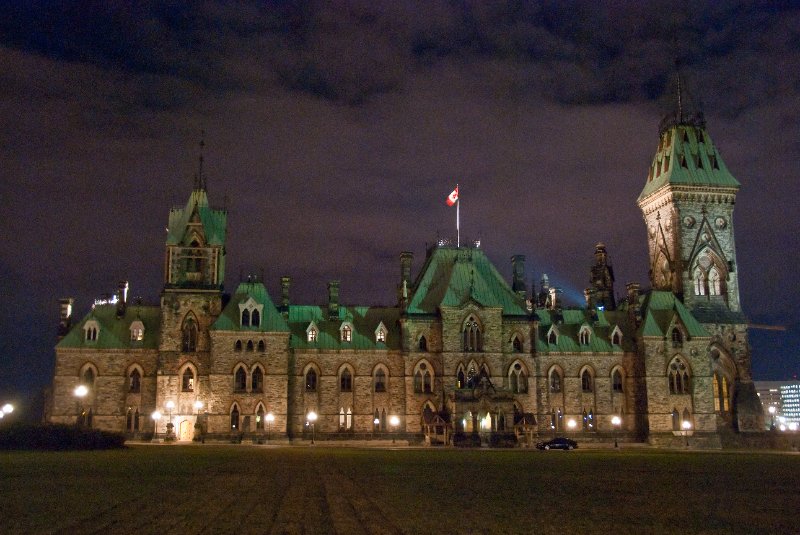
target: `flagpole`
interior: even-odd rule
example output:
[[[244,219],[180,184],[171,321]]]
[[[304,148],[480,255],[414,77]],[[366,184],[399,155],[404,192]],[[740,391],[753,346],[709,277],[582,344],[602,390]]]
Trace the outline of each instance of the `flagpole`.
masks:
[[[457,183],[456,189],[458,192],[458,197],[456,205],[457,207],[457,247],[460,247],[460,193],[459,186]]]

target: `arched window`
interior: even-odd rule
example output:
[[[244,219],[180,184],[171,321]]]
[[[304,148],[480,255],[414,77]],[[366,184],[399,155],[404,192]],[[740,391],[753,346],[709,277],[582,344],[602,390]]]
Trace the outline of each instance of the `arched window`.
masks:
[[[251,319],[251,315],[249,310],[245,308],[246,309],[242,310],[241,317],[241,325],[244,326],[250,326]]]
[[[351,342],[352,340],[352,328],[348,325],[346,324],[342,326],[341,331],[341,341],[344,342]]]
[[[256,413],[256,431],[263,431],[264,429],[265,411],[263,405],[259,404]]]
[[[419,344],[418,345],[419,351],[425,352],[428,350],[426,337],[425,336],[421,336],[419,340]]]
[[[260,366],[255,366],[252,373],[252,392],[255,392],[259,393],[263,392],[264,380],[264,375],[262,370]]]
[[[466,386],[466,382],[465,373],[463,367],[464,366],[459,366],[459,368],[457,374],[457,383],[456,387],[459,389],[465,388]]]
[[[694,287],[695,295],[701,295],[701,296],[706,294],[706,286],[705,275],[703,271],[698,266],[694,273]]]
[[[621,332],[616,327],[612,335],[612,344],[620,346],[622,341],[622,337]]]
[[[474,361],[469,366],[467,373],[466,386],[470,389],[475,388],[477,385],[478,377],[478,373],[475,367]]]
[[[683,341],[683,334],[681,330],[676,327],[672,329],[671,335],[673,347],[678,347],[682,345]]]
[[[623,377],[621,372],[619,369],[615,369],[612,374],[612,391],[616,393],[623,393]]]
[[[250,323],[251,326],[256,327],[260,326],[260,314],[258,310],[254,309],[251,314],[251,318]]]
[[[722,294],[721,287],[720,277],[719,273],[715,267],[711,267],[708,275],[709,295],[714,296]]]
[[[141,375],[138,369],[133,369],[129,376],[129,393],[140,393],[141,389]]]
[[[246,350],[250,352],[254,351],[254,345],[252,340],[248,340],[246,347]]]
[[[232,431],[239,431],[239,414],[240,416],[238,405],[234,404],[231,411],[230,416],[230,427]]]
[[[479,325],[474,317],[470,316],[464,324],[463,331],[463,350],[466,352],[479,352],[483,350],[482,343],[482,333]]]
[[[669,388],[671,394],[688,394],[690,390],[689,380],[690,380],[689,370],[685,362],[680,357],[676,357],[670,364],[668,370]]]
[[[241,340],[236,340],[234,347],[234,351],[242,351],[242,344]]]
[[[352,374],[348,368],[344,368],[341,372],[340,377],[340,392],[352,392]]]
[[[432,385],[433,377],[430,369],[427,363],[421,361],[417,366],[415,371],[413,380],[415,393],[432,393]]]
[[[266,350],[265,342],[263,340],[259,340],[258,345],[258,351],[264,353]]]
[[[552,328],[548,334],[548,344],[555,345],[557,344],[557,332],[553,329]]]
[[[580,345],[589,345],[590,341],[591,332],[588,327],[582,327],[579,333],[579,341]]]
[[[676,408],[674,408],[672,412],[672,427],[673,431],[680,431],[681,429],[681,421],[680,414]]]
[[[377,368],[374,378],[374,392],[386,392],[386,374],[383,368]]]
[[[528,389],[527,378],[525,371],[520,363],[516,361],[509,371],[509,386],[513,394],[514,393],[526,393]]]
[[[517,353],[521,353],[523,350],[523,345],[522,341],[518,335],[514,335],[512,339],[512,348],[513,352]]]
[[[91,366],[87,366],[83,373],[82,379],[82,383],[89,388],[93,387],[94,385],[96,375],[93,368]]]
[[[306,373],[305,380],[305,388],[307,392],[316,392],[317,388],[317,373],[314,368],[310,368]]]
[[[582,392],[587,393],[593,392],[593,378],[591,373],[588,369],[584,369],[581,375],[581,384]]]
[[[247,375],[245,370],[243,366],[239,366],[235,371],[234,382],[234,392],[242,392],[246,391],[246,379]]]
[[[139,431],[140,427],[140,417],[139,413],[138,408],[135,409],[129,408],[126,414],[126,429],[131,432]]]
[[[197,349],[198,327],[196,322],[192,316],[188,316],[184,321],[182,328],[182,352],[195,352]]]
[[[318,332],[316,328],[309,328],[307,331],[307,341],[310,342],[316,342],[317,338]]]
[[[182,375],[182,379],[181,384],[183,392],[194,392],[194,386],[195,378],[193,370],[188,366],[184,371]]]
[[[729,387],[727,378],[723,375],[714,372],[713,379],[713,390],[715,411],[719,413],[725,413],[729,411],[729,395],[728,391]]]
[[[562,380],[561,375],[558,369],[551,370],[549,380],[550,392],[555,393],[560,393],[562,389]]]

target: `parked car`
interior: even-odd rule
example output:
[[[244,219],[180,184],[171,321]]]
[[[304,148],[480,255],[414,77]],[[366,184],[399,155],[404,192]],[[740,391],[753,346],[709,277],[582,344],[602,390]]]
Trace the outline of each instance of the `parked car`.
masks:
[[[563,437],[558,437],[548,441],[536,443],[536,448],[542,450],[558,449],[571,450],[577,448],[578,446],[577,442],[573,440]]]

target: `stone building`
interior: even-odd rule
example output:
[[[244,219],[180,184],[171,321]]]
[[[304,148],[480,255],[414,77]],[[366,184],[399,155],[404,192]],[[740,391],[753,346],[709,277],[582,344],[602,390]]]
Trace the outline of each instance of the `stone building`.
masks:
[[[72,299],[63,300],[50,418],[52,422],[80,423],[141,436],[169,433],[180,440],[302,438],[384,438],[395,436],[432,443],[479,444],[527,443],[554,434],[578,434],[586,441],[624,440],[677,445],[691,436],[695,444],[717,448],[737,433],[763,430],[763,418],[752,380],[746,321],[740,307],[732,213],[739,186],[711,141],[701,116],[669,118],[660,127],[658,147],[638,202],[644,216],[649,246],[651,290],[629,282],[622,297],[615,299],[613,271],[605,245],[597,245],[584,307],[566,307],[544,276],[538,292],[524,283],[524,256],[513,255],[510,285],[478,246],[431,246],[415,277],[411,253],[401,253],[396,305],[385,307],[345,306],[340,302],[338,281],[330,281],[326,307],[291,303],[291,278],[282,277],[280,299],[274,302],[261,281],[251,278],[225,292],[226,211],[211,209],[202,180],[197,183],[185,206],[170,211],[164,263],[164,285],[158,307],[131,303],[122,282],[115,298],[96,303],[83,319],[72,321]]]

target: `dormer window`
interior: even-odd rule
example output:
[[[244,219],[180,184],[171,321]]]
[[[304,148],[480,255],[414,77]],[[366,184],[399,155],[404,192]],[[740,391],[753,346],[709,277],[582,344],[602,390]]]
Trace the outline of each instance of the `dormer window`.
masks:
[[[137,321],[132,322],[130,328],[130,340],[133,342],[139,342],[143,341],[144,333],[144,324],[139,320],[135,320]]]
[[[620,326],[615,326],[614,330],[612,331],[611,340],[612,345],[622,346],[622,333],[619,327]]]
[[[86,341],[93,342],[97,340],[100,328],[99,324],[94,320],[89,320],[84,324],[85,339]]]
[[[342,342],[346,342],[348,343],[352,341],[352,325],[348,323],[343,323],[340,329],[340,338]]]
[[[557,344],[558,340],[558,332],[555,327],[554,325],[553,327],[551,327],[547,335],[547,340],[548,344],[555,345]]]
[[[318,337],[318,330],[314,322],[311,322],[306,330],[307,336],[307,341],[312,343],[317,341]]]
[[[375,337],[376,343],[384,343],[385,345],[387,334],[387,330],[383,322],[381,322],[376,329],[375,333]]]
[[[259,304],[251,297],[239,304],[240,316],[240,323],[242,327],[259,327],[261,323],[260,321],[263,311],[263,305]]]
[[[580,328],[579,334],[579,341],[580,345],[589,345],[591,337],[591,329],[585,325]]]

